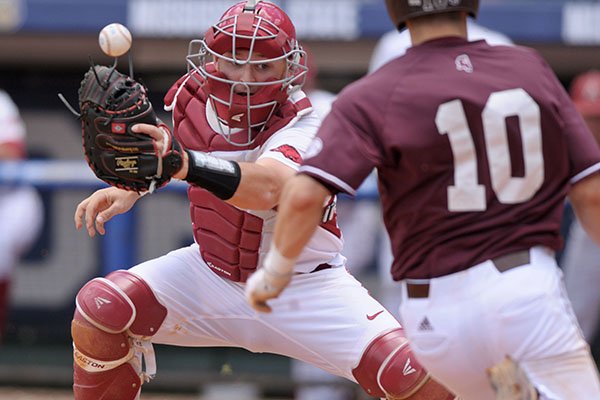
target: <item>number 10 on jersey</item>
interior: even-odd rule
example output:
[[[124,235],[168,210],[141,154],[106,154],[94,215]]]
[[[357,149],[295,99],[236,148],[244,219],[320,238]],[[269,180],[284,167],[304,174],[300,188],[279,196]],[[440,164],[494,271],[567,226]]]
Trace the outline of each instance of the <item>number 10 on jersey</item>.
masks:
[[[544,178],[544,164],[539,106],[529,94],[519,88],[491,93],[481,115],[483,126],[484,140],[488,163],[492,188],[499,202],[506,204],[522,203],[532,198],[542,185]],[[484,157],[477,155],[471,131],[469,127],[462,102],[457,99],[439,105],[435,121],[439,133],[448,136],[454,158],[454,184],[447,188],[448,209],[455,212],[484,211],[487,207],[485,186],[479,183],[478,172],[478,163]],[[525,172],[524,177],[513,177],[506,122],[506,117],[517,116],[520,128]]]

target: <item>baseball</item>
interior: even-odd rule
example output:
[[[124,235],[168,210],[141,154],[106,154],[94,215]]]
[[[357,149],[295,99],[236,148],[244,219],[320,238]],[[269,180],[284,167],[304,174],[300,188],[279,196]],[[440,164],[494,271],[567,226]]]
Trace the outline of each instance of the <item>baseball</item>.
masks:
[[[126,53],[131,48],[132,38],[130,31],[123,25],[119,23],[111,23],[102,29],[99,34],[99,44],[103,52],[109,56],[114,57],[118,57]]]

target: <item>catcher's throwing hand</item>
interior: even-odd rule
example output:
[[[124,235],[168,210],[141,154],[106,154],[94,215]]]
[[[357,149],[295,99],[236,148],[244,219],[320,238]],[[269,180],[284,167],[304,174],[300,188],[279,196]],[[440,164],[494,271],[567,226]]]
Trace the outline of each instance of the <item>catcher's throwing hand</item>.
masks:
[[[116,215],[124,213],[130,210],[137,200],[141,197],[138,193],[111,187],[98,190],[80,203],[77,207],[74,217],[76,229],[81,229],[83,225],[83,220],[85,220],[85,225],[90,237],[94,237],[97,232],[104,236],[105,232],[104,224]]]
[[[166,184],[182,167],[182,150],[167,128],[157,117],[147,96],[147,90],[143,85],[126,75],[120,73],[113,68],[102,66],[93,66],[85,75],[79,90],[80,117],[82,125],[82,136],[85,155],[89,165],[98,178],[113,186],[133,191],[151,191]],[[137,133],[132,127],[140,123],[155,126],[162,138],[160,150],[156,145],[155,139],[143,133]]]
[[[267,300],[277,298],[290,282],[293,273],[281,274],[272,270],[266,266],[253,273],[246,283],[245,293],[247,301],[252,307],[258,311],[268,313],[272,311],[271,307],[266,302]]]

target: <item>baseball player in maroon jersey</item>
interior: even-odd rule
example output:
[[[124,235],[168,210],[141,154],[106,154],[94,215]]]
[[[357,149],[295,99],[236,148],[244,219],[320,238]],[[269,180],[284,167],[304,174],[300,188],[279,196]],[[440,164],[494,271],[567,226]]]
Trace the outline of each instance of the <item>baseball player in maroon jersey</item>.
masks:
[[[451,400],[455,396],[433,380],[415,360],[399,323],[346,271],[340,232],[336,225],[333,199],[321,207],[321,222],[290,274],[279,278],[289,283],[289,290],[271,305],[273,314],[256,313],[244,298],[246,278],[265,262],[277,214],[275,210],[284,182],[293,177],[320,123],[301,87],[306,70],[304,53],[296,41],[295,28],[287,15],[273,3],[248,1],[233,5],[201,40],[192,41],[187,59],[191,70],[174,84],[165,97],[166,108],[173,112],[173,133],[185,151],[182,169],[174,176],[189,183],[188,195],[195,243],[134,267],[90,280],[77,294],[72,330],[74,346],[74,391],[76,400],[133,400],[139,396],[142,383],[157,372],[152,343],[186,346],[236,346],[255,352],[275,353],[299,359],[360,384],[370,395],[378,397]],[[128,211],[141,196],[137,193],[111,188],[99,190],[79,204],[74,217],[77,229],[85,225],[90,236],[105,232],[104,224],[114,215]],[[171,133],[155,126],[140,124],[132,128],[154,137],[158,148],[163,149]]]
[[[521,47],[491,46],[483,41],[466,41],[466,17],[478,13],[478,0],[437,1],[387,0],[388,12],[397,27],[408,26],[415,46],[404,55],[342,91],[306,155],[299,175],[287,184],[282,194],[274,239],[266,264],[248,279],[246,294],[251,304],[261,307],[284,290],[280,277],[287,275],[307,238],[313,233],[324,199],[336,192],[353,193],[373,167],[377,167],[384,218],[394,250],[393,276],[402,289],[401,321],[418,360],[459,397],[466,400],[509,399],[600,399],[600,385],[597,371],[563,290],[561,273],[553,256],[562,244],[559,229],[566,194],[583,225],[597,243],[600,236],[600,148],[547,63],[533,50]]]

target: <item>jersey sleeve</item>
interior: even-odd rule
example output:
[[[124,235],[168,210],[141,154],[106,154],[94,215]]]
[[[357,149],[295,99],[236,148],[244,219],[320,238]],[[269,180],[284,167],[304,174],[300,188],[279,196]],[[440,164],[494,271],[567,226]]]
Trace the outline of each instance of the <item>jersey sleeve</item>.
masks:
[[[269,138],[262,147],[261,154],[258,159],[272,158],[297,171],[303,159],[310,144],[315,136],[321,119],[313,112],[301,118],[292,126],[281,130]]]
[[[376,101],[371,101],[358,90],[360,86],[352,90],[342,92],[334,104],[330,113],[325,119],[319,131],[308,152],[307,157],[299,171],[307,174],[320,181],[330,188],[353,195],[364,180],[381,161],[383,156],[382,148],[379,143],[378,134],[383,116],[380,111],[383,107],[381,98]]]
[[[600,146],[591,132],[582,116],[578,112],[565,89],[547,65],[548,74],[549,74],[554,83],[557,99],[557,110],[561,118],[563,125],[563,130],[566,140],[570,163],[570,169],[571,183],[575,183],[587,176],[600,170]]]

